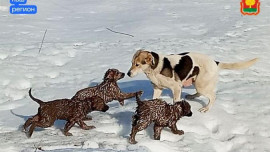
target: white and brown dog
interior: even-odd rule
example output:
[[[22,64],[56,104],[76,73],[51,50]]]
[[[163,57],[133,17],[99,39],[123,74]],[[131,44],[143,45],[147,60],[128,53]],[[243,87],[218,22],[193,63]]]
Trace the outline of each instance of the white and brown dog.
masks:
[[[172,90],[174,102],[180,101],[181,93],[181,88],[184,86],[188,86],[192,84],[195,86],[197,93],[193,95],[187,95],[186,98],[191,99],[202,95],[208,98],[209,102],[206,106],[199,109],[200,112],[204,112],[208,111],[213,104],[216,97],[215,93],[216,85],[218,78],[218,71],[221,69],[241,69],[249,67],[255,63],[259,59],[257,58],[247,61],[235,63],[224,63],[218,62],[214,60],[209,56],[198,53],[194,53],[188,52],[179,54],[165,55],[158,54],[154,52],[150,52],[145,50],[138,50],[134,55],[132,61],[132,66],[128,72],[128,76],[133,77],[139,73],[143,71],[152,83],[154,87],[153,99],[159,98],[162,92],[162,88],[168,88]]]

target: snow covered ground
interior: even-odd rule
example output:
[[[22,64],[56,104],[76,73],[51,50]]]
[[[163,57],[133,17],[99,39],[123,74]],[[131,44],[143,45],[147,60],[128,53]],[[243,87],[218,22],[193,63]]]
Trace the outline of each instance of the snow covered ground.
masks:
[[[61,0],[28,0],[28,4],[37,5],[38,11],[37,15],[9,15],[9,1],[0,0],[0,7],[0,138],[0,151],[9,152],[18,151],[31,152],[40,148],[45,151],[65,152],[70,151],[143,151],[163,152],[167,151],[216,152],[262,152],[270,151],[270,61],[270,0],[261,0],[261,13],[257,16],[241,16],[240,11],[240,1],[230,0],[173,0],[159,1],[149,0],[127,1],[75,0],[71,1]],[[28,89],[32,86],[34,95],[45,101],[60,98],[71,98],[78,90],[101,82],[104,72],[109,68],[116,68],[126,73],[129,68],[132,56],[136,50],[141,48],[166,54],[192,51],[207,54],[222,62],[232,62],[259,57],[260,61],[249,69],[236,71],[221,71],[217,91],[217,100],[212,109],[206,113],[201,113],[197,110],[208,101],[202,97],[188,102],[192,105],[193,116],[188,118],[184,117],[176,125],[186,133],[182,136],[174,135],[167,129],[163,130],[160,141],[153,140],[153,130],[151,126],[146,130],[139,133],[136,137],[138,144],[130,145],[127,141],[131,128],[131,119],[136,107],[135,99],[127,100],[125,106],[121,107],[116,101],[109,103],[110,109],[106,113],[94,112],[90,114],[94,119],[86,124],[96,125],[96,129],[86,131],[76,127],[71,128],[74,137],[65,137],[60,130],[64,127],[65,121],[56,121],[54,126],[46,129],[36,129],[29,140],[21,130],[21,125],[31,116],[36,114],[38,105],[28,98]],[[134,78],[126,77],[118,83],[124,92],[128,92],[140,90],[144,91],[143,99],[150,99],[152,95],[152,88],[148,79],[142,74]],[[169,90],[165,90],[162,96],[168,102],[172,102],[172,95]],[[48,30],[41,53],[37,53],[46,28]],[[113,33],[105,28],[134,35],[134,37]],[[190,87],[183,90],[183,96],[189,93],[195,93],[194,88]]]

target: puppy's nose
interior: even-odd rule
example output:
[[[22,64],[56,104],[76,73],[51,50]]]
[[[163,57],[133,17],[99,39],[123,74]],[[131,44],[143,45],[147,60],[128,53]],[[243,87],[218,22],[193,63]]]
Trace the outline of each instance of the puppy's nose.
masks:
[[[110,108],[107,106],[103,108],[102,112],[105,112]]]
[[[191,112],[186,116],[191,117],[193,113]]]
[[[121,76],[124,77],[125,75],[125,73],[122,73]]]
[[[127,74],[130,78],[131,75],[131,72],[129,70]]]

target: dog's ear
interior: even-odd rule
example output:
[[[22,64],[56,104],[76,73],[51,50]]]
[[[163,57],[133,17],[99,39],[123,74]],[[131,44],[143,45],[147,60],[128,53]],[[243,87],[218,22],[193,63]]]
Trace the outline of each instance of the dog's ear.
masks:
[[[183,107],[185,107],[189,105],[189,103],[185,100],[181,100],[180,102]]]
[[[187,101],[184,100],[180,101],[180,102],[183,114],[183,116],[188,116],[188,117],[192,116],[191,107],[189,103]]]
[[[113,80],[114,78],[114,72],[110,69],[108,70],[107,70],[104,76],[104,80]]]
[[[148,53],[147,54],[147,58],[146,56],[145,61],[148,65],[149,63],[152,67],[155,63],[154,58],[150,52]]]

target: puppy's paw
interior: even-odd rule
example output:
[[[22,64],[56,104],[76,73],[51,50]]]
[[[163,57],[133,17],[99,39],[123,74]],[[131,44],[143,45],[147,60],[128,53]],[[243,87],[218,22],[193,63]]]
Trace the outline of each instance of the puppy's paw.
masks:
[[[124,100],[119,100],[120,105],[123,106],[124,106]]]
[[[184,134],[184,131],[182,130],[177,130],[173,131],[173,130],[171,131],[175,134],[182,135]]]
[[[91,116],[87,116],[82,120],[87,121],[93,120],[92,119],[92,117]]]
[[[143,94],[143,91],[141,90],[137,92],[136,91],[136,96],[140,96],[139,97]]]
[[[64,135],[67,136],[73,136],[72,133],[68,132],[65,132]]]
[[[23,126],[21,130],[21,131],[25,133],[27,132],[27,131]]]
[[[137,141],[130,139],[129,138],[129,143],[132,144],[137,144]]]
[[[26,134],[27,138],[31,138],[31,136],[29,132],[25,131],[25,136]]]
[[[88,126],[82,129],[87,130],[88,130],[96,128],[95,126]]]
[[[154,137],[154,140],[160,140],[160,136],[156,136],[158,137]]]
[[[179,135],[183,135],[184,133],[184,131],[182,130],[178,130],[177,133]]]

